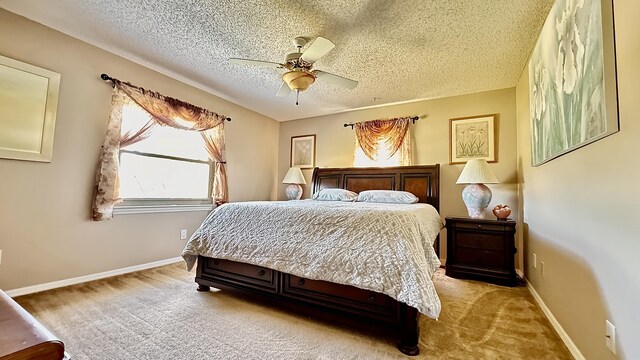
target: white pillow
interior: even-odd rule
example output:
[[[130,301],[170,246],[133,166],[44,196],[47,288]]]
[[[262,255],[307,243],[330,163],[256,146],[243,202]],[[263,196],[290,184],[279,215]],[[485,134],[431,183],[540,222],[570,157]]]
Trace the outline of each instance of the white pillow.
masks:
[[[350,202],[355,201],[358,196],[358,194],[349,190],[333,188],[334,189],[323,189],[313,195],[312,199],[319,201],[343,201]]]
[[[368,202],[387,203],[408,204],[412,204],[417,202],[420,200],[415,195],[409,192],[403,191],[381,190],[369,190],[360,192],[356,200],[358,202]]]

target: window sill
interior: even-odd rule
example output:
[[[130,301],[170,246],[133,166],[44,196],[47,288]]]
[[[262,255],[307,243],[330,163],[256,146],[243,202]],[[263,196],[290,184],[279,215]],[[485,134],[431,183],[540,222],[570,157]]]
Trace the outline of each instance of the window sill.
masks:
[[[113,215],[139,214],[158,213],[192,212],[199,211],[212,211],[216,206],[212,204],[198,204],[196,205],[134,205],[114,206]]]

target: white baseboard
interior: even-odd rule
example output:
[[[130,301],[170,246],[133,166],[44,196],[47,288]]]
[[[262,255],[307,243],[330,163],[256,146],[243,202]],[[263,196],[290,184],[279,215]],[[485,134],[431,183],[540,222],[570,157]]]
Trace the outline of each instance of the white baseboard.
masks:
[[[539,306],[550,322],[553,327],[556,331],[572,355],[576,360],[586,360],[586,359],[558,321],[539,295],[535,289],[530,283],[529,281],[525,279],[526,285],[532,295]]]
[[[41,284],[6,291],[7,295],[11,297],[15,297],[35,293],[53,289],[77,284],[100,279],[111,277],[124,274],[175,263],[183,261],[183,257],[175,257],[169,259],[161,260],[134,266],[98,273],[62,280]]]
[[[521,277],[519,278],[525,279],[523,271],[522,271],[519,269],[515,269],[516,274],[519,276]]]

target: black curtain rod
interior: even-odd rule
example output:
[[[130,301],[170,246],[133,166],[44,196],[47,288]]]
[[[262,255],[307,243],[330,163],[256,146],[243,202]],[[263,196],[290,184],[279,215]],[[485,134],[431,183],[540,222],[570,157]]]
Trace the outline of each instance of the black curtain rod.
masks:
[[[100,78],[105,81],[112,81],[117,80],[104,73],[100,75]],[[231,118],[227,117],[226,119],[229,123],[231,120]]]
[[[414,116],[410,118],[412,122],[412,124],[414,124],[419,120],[419,116]],[[356,124],[354,123],[346,123],[342,125],[345,127],[351,127],[352,130]]]

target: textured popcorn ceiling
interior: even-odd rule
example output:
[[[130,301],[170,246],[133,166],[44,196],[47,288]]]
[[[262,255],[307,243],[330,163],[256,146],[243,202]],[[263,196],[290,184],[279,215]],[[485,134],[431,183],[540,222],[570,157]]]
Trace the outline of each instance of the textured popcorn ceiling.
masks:
[[[317,1],[269,0],[234,1],[228,0],[0,0],[1,7],[181,79],[248,108],[281,121],[334,113],[351,109],[408,101],[452,96],[515,86],[530,53],[553,0],[404,0],[392,1],[360,0]],[[278,99],[275,94],[281,83],[281,70],[229,64],[227,58],[236,57],[281,62],[286,54],[295,50],[290,41],[298,35],[313,39],[323,35],[337,46],[317,63],[315,68],[360,81],[356,90],[346,90],[318,81],[300,95],[300,106],[295,105],[294,96]]]

